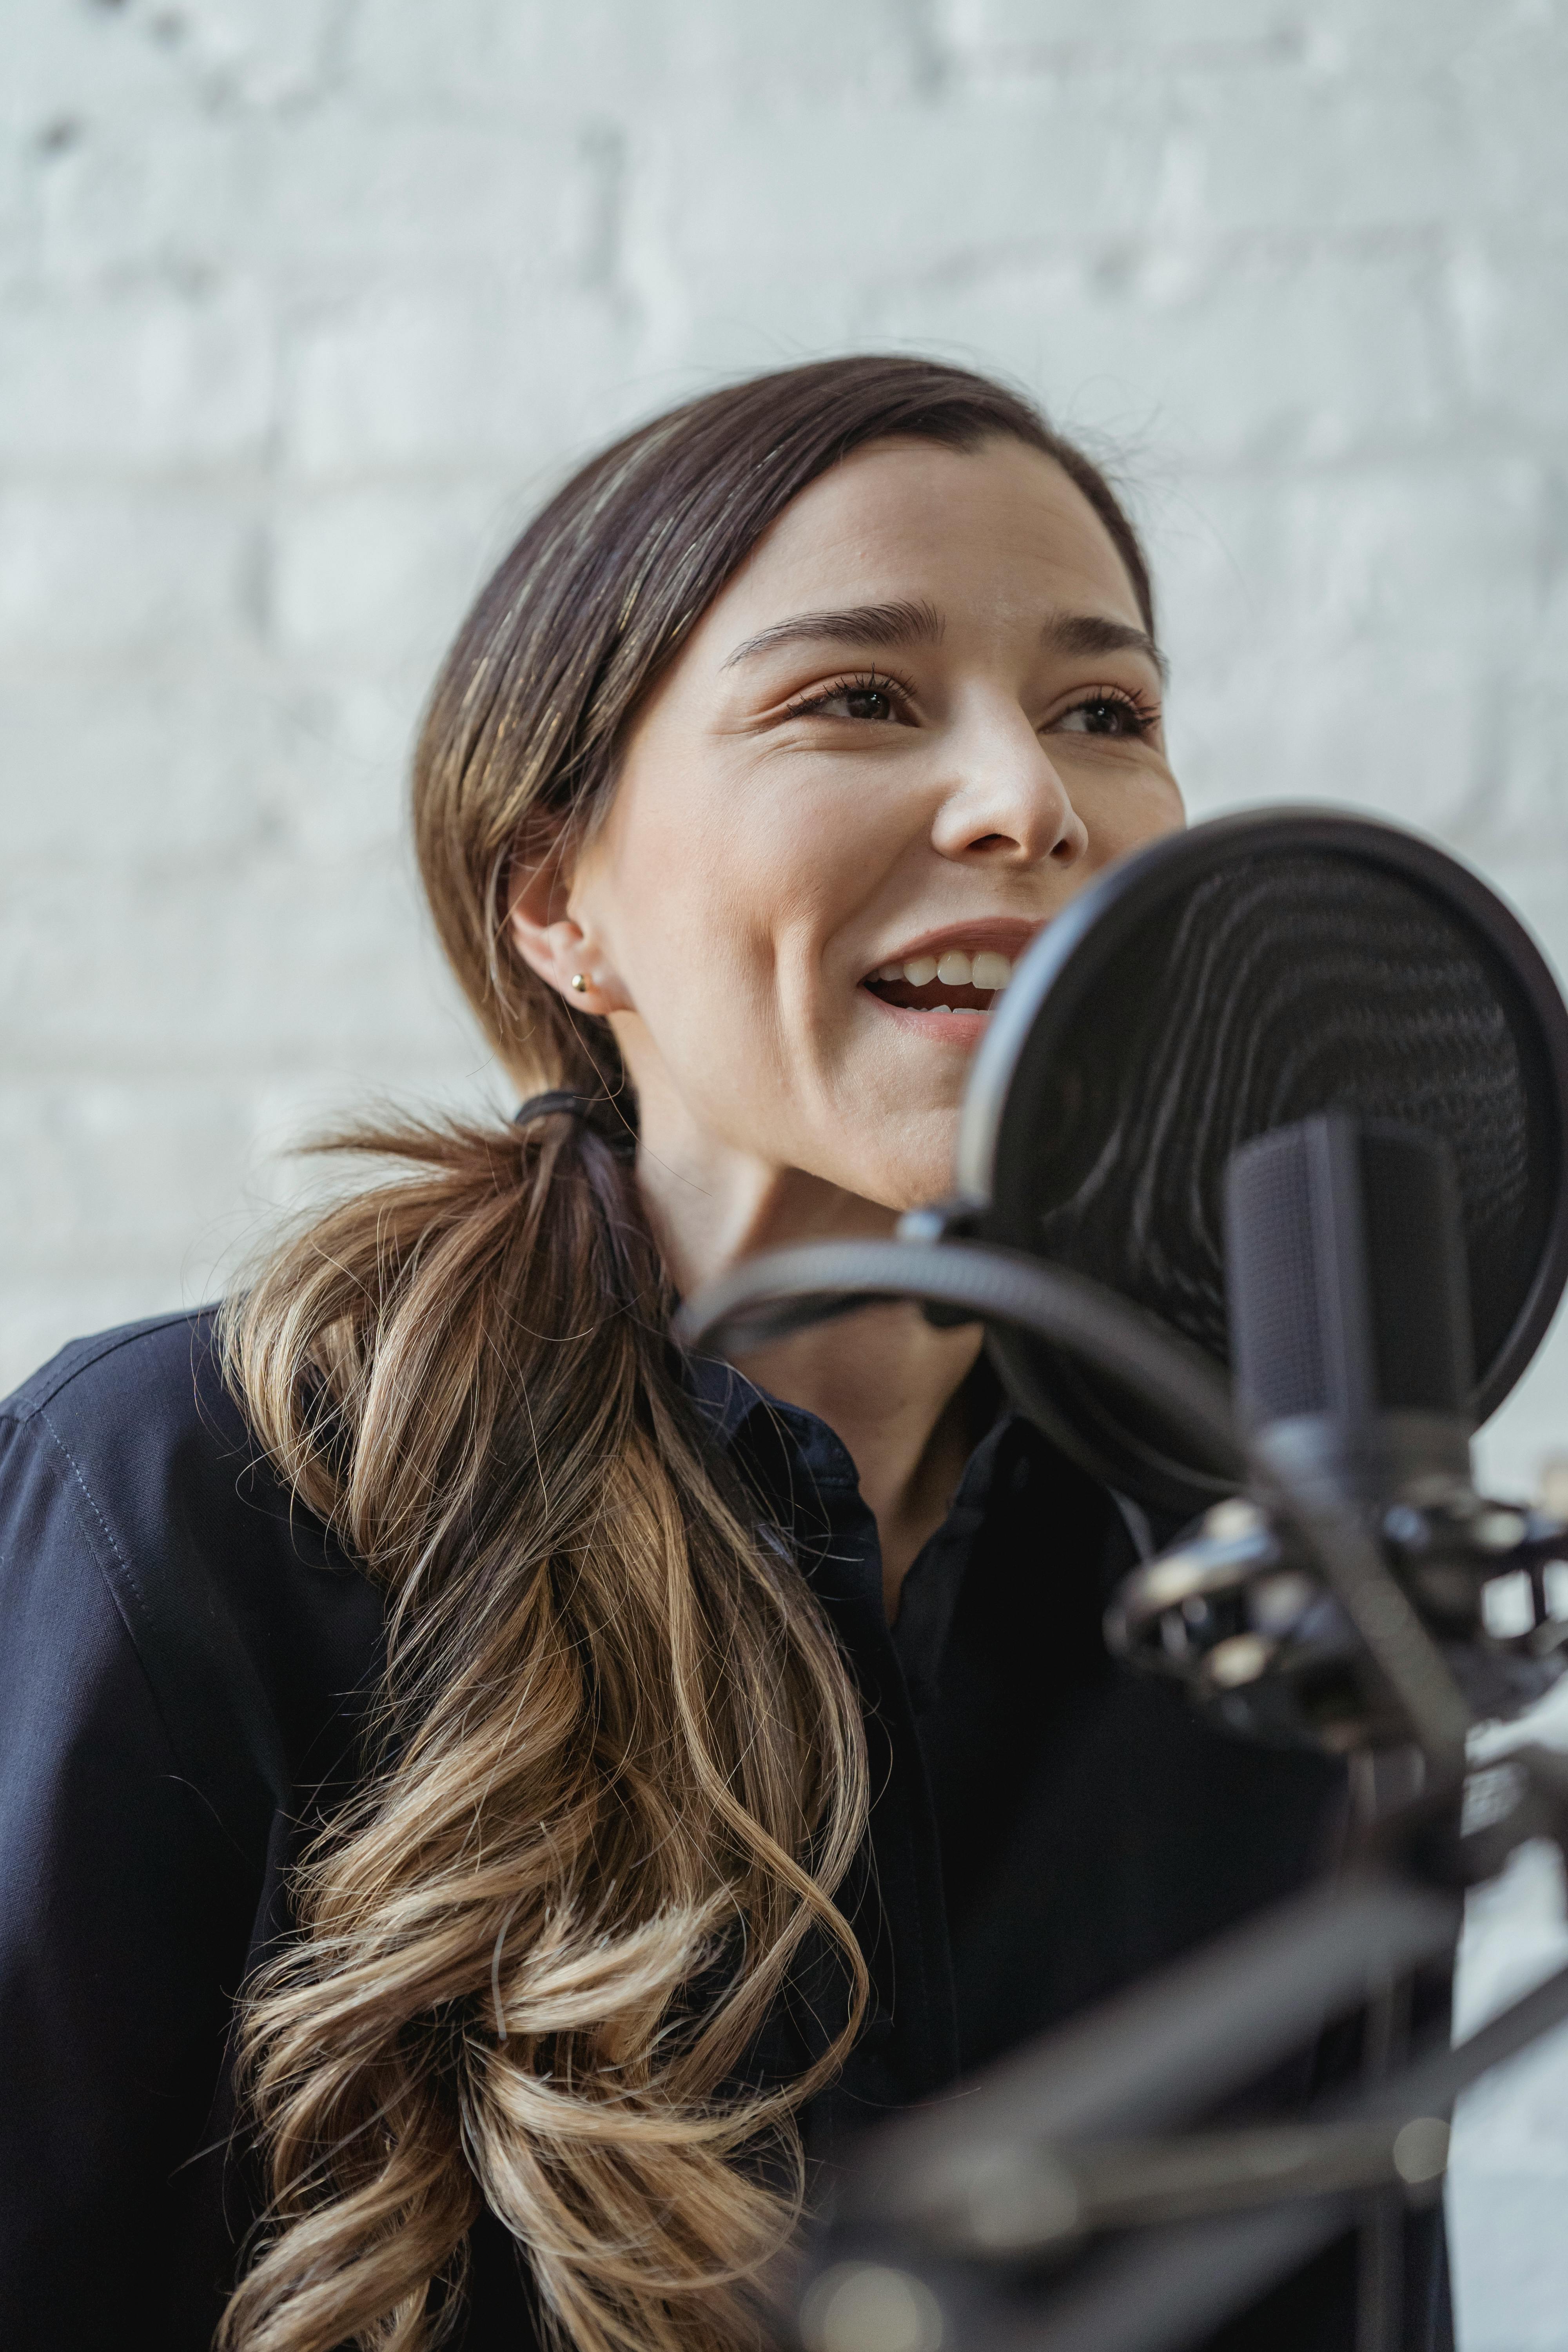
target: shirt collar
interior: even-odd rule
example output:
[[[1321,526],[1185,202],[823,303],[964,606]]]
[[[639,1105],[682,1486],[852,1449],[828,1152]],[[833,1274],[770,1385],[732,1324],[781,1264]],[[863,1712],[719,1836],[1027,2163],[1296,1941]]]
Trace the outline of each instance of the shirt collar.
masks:
[[[726,1360],[689,1353],[683,1362],[685,1383],[689,1394],[722,1444],[730,1444],[751,1412],[766,1402],[765,1392]]]
[[[775,1399],[726,1360],[692,1354],[685,1359],[686,1381],[690,1394],[727,1452],[735,1447],[752,1415],[762,1413],[790,1434],[819,1485],[856,1485],[858,1473],[847,1449],[828,1425],[805,1409]],[[1016,1409],[1008,1408],[1003,1396],[994,1421],[972,1454],[954,1503],[974,1510],[984,1503],[1006,1433],[1019,1427],[1037,1449],[1055,1450]],[[1171,1530],[1152,1529],[1148,1516],[1138,1504],[1110,1489],[1112,1502],[1127,1531],[1136,1559],[1151,1559]]]
[[[779,1401],[723,1360],[690,1355],[685,1360],[688,1391],[726,1452],[735,1450],[753,1417],[762,1416],[788,1435],[819,1486],[856,1486],[858,1474],[846,1446],[827,1424],[805,1409]]]
[[[727,1452],[736,1447],[753,1415],[763,1414],[777,1427],[781,1425],[798,1448],[819,1485],[858,1485],[858,1472],[848,1451],[830,1426],[808,1410],[776,1399],[725,1360],[691,1354],[686,1358],[686,1380],[689,1393]],[[972,1453],[959,1495],[984,1490],[1005,1432],[1018,1424],[1021,1417],[1008,1407],[998,1382],[995,1414]]]

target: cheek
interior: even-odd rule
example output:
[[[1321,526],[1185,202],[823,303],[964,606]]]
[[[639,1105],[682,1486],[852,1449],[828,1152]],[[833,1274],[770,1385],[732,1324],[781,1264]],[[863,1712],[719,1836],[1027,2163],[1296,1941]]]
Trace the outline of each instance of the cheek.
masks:
[[[709,993],[717,982],[733,984],[767,963],[769,937],[784,879],[756,828],[724,817],[718,805],[693,814],[687,794],[677,812],[648,803],[626,828],[614,866],[612,928],[627,981],[639,992],[653,988],[661,998]]]
[[[865,897],[887,855],[887,824],[874,791],[846,792],[842,776],[815,776],[808,761],[724,762],[671,790],[665,777],[639,778],[618,803],[606,835],[602,896],[628,985],[650,987],[660,1000],[680,994],[653,983],[661,968],[679,982],[767,991],[787,1001],[812,978],[826,944]]]
[[[1109,777],[1102,772],[1084,779],[1080,789],[1068,788],[1089,830],[1091,858],[1097,866],[1185,826],[1185,813],[1179,789],[1168,773],[1141,769]]]
[[[634,789],[616,805],[585,895],[646,1038],[681,1097],[717,1130],[756,1124],[758,1098],[777,1095],[791,1057],[784,1049],[778,964],[787,957],[795,876],[772,827],[737,818],[742,792],[708,792],[689,778],[678,789]]]

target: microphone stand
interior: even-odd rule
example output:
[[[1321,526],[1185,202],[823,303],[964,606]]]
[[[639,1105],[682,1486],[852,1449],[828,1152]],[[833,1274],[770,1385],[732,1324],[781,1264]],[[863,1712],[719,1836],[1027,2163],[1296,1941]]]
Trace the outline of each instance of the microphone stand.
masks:
[[[1347,1868],[931,2104],[868,2133],[809,2256],[797,2339],[811,2352],[1173,2352],[1262,2294],[1358,2221],[1371,2222],[1372,2253],[1363,2252],[1361,2352],[1394,2352],[1389,2216],[1441,2194],[1452,2102],[1482,2074],[1568,2018],[1566,1968],[1459,2045],[1402,2053],[1391,2015],[1361,2081],[1314,2105],[1300,2122],[1223,2130],[1182,2130],[1347,2010],[1384,2000],[1417,1968],[1452,1954],[1466,1888],[1496,1875],[1519,1843],[1545,1834],[1568,1856],[1568,1759],[1526,1747],[1471,1782],[1473,1823],[1459,1824],[1472,1712],[1442,1648],[1357,1507],[1281,1430],[1238,1437],[1225,1384],[1208,1360],[1103,1286],[1019,1254],[943,1238],[934,1219],[930,1240],[816,1244],[750,1262],[685,1308],[676,1331],[685,1344],[724,1354],[880,1298],[916,1298],[935,1319],[1010,1326],[1079,1355],[1156,1405],[1214,1459],[1231,1461],[1254,1500],[1218,1506],[1198,1541],[1138,1572],[1118,1645],[1128,1649],[1180,1603],[1235,1589],[1287,1557],[1317,1576],[1359,1663],[1385,1741],[1402,1736],[1422,1759],[1423,1793],[1359,1833]],[[1543,1659],[1564,1631],[1547,1621],[1542,1571],[1568,1553],[1568,1529],[1449,1493],[1436,1496],[1422,1524],[1439,1532],[1444,1566],[1483,1582],[1524,1568],[1537,1601],[1537,1624],[1514,1650]]]
[[[880,2127],[849,2175],[803,2317],[805,2339],[819,2352],[863,2352],[833,2325],[833,2302],[868,2264],[915,2282],[954,2315],[942,2344],[1024,2352],[1166,2352],[1220,2323],[1354,2224],[1373,2194],[1415,2200],[1440,2193],[1452,2101],[1483,2074],[1568,2018],[1568,1968],[1561,1970],[1455,2050],[1442,2045],[1316,2104],[1301,2122],[1224,2131],[1163,2132],[1208,2108],[1374,1987],[1451,1951],[1461,1916],[1458,1887],[1444,1885],[1443,1861],[1489,1876],[1520,1837],[1563,1829],[1568,1775],[1562,1758],[1524,1751],[1519,1803],[1471,1854],[1440,1834],[1446,1802],[1419,1801],[1384,1827],[1381,1856],[1359,1861],[1335,1885],[1279,1907],[929,2110]],[[1112,2232],[1120,2242],[1083,2260],[1091,2240]]]

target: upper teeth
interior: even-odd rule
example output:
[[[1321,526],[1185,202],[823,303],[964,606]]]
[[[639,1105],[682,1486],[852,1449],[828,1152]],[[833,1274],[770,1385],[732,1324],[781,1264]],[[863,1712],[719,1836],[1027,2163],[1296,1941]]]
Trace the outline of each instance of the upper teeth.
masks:
[[[1014,972],[1011,959],[996,951],[983,950],[972,956],[960,950],[947,950],[938,958],[924,954],[880,967],[876,977],[887,982],[901,979],[913,986],[923,987],[935,979],[949,986],[971,985],[984,992],[997,992],[1006,987]]]

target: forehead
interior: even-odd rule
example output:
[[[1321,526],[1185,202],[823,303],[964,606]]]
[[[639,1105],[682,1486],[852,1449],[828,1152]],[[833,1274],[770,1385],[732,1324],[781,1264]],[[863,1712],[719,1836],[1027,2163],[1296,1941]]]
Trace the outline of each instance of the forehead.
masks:
[[[1059,609],[1100,613],[1138,625],[1142,618],[1135,592],[1110,534],[1089,501],[1055,460],[1009,437],[997,436],[967,452],[907,437],[868,443],[802,491],[760,541],[706,615],[698,634],[716,648],[791,613],[922,597],[942,611],[951,635],[967,620],[984,627]]]

